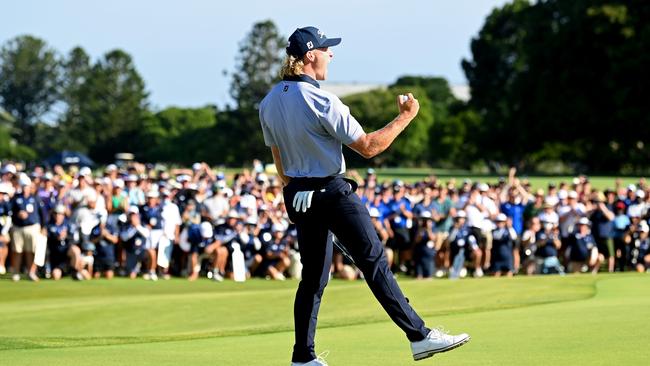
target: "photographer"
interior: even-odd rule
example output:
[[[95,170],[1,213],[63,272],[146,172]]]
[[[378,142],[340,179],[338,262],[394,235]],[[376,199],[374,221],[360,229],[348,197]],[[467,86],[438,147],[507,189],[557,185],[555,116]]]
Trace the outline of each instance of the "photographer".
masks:
[[[100,278],[103,273],[106,279],[111,279],[114,277],[115,257],[115,247],[119,241],[119,234],[118,221],[114,220],[107,220],[99,223],[92,231],[91,236],[91,240],[95,245],[94,270],[95,270],[93,274],[94,278]]]
[[[563,274],[564,272],[560,264],[558,257],[558,251],[561,247],[561,241],[559,235],[559,230],[558,226],[551,222],[542,222],[542,227],[543,229],[538,232],[535,239],[536,246],[536,250],[535,254],[538,259],[541,274],[551,274],[556,273]]]
[[[449,250],[447,261],[450,261],[451,265],[449,273],[450,278],[464,277],[467,271],[465,265],[465,261],[472,261],[474,265],[474,276],[479,277],[483,275],[481,268],[481,260],[482,254],[477,241],[466,224],[466,220],[467,216],[465,211],[459,210],[454,218],[454,223],[450,233],[447,239]]]
[[[127,223],[120,233],[120,240],[124,243],[124,247],[126,252],[126,268],[128,275],[131,279],[135,279],[138,274],[138,270],[137,266],[140,262],[144,266],[145,262],[153,259],[147,257],[146,246],[146,242],[149,235],[149,230],[141,224],[139,209],[135,206],[130,206],[128,210]]]
[[[75,231],[66,218],[66,208],[62,205],[57,205],[54,210],[54,218],[51,223],[47,226],[47,244],[49,251],[49,260],[53,279],[58,281],[69,268],[74,271],[74,278],[81,281],[85,278],[82,272],[83,264],[81,258],[81,252],[80,247],[76,245],[74,238]]]
[[[505,214],[498,214],[496,218],[496,227],[492,232],[492,253],[490,265],[490,272],[496,277],[503,276],[512,277],[513,273],[513,252],[515,249],[515,242],[517,238],[517,235],[510,222]]]
[[[598,254],[597,245],[590,229],[591,223],[586,217],[578,219],[576,232],[570,236],[570,245],[569,243],[570,253],[569,257],[570,261],[570,271],[573,273],[578,273],[585,270],[585,267],[594,274],[598,272],[601,261]]]
[[[515,274],[517,273],[521,262],[521,266],[522,264],[526,275],[532,275],[537,273],[537,240],[539,235],[542,230],[542,225],[539,217],[533,217],[528,223],[528,227],[522,235],[520,254],[515,252],[514,265]],[[551,222],[551,228],[554,226]]]
[[[598,250],[603,260],[607,260],[608,268],[608,272],[613,272],[615,264],[614,242],[613,238],[614,224],[614,220],[615,216],[613,212],[614,209],[613,202],[605,202],[606,199],[604,194],[600,193],[593,194],[591,201],[591,210],[589,214],[591,220],[594,225],[594,237],[598,246]]]

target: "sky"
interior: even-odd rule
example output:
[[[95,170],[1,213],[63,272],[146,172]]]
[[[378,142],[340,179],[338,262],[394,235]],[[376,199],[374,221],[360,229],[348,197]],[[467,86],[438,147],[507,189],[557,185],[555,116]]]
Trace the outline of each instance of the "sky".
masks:
[[[229,95],[230,75],[235,69],[238,46],[256,22],[271,19],[286,38],[298,27],[313,25],[321,29],[329,37],[342,37],[342,43],[334,48],[334,60],[330,65],[328,81],[339,83],[366,83],[389,84],[402,75],[444,76],[452,85],[467,84],[460,63],[462,59],[470,57],[470,40],[477,35],[491,9],[508,2],[504,0],[410,0],[395,1],[375,0],[286,1],[258,0],[222,1],[212,0],[122,0],[100,1],[76,0],[21,0],[5,2],[0,23],[0,45],[19,35],[29,34],[43,39],[58,52],[66,55],[74,46],[81,46],[96,60],[110,50],[120,48],[132,55],[137,69],[144,78],[153,108],[160,109],[170,106],[193,107],[214,104],[222,107],[232,102]]]

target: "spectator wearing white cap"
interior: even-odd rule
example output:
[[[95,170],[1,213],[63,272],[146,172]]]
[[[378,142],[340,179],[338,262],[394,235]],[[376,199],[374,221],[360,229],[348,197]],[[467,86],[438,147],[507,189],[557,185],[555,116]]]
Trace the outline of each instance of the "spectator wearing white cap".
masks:
[[[393,263],[393,258],[394,254],[392,249],[387,247],[386,244],[389,238],[389,234],[386,227],[385,223],[382,219],[382,215],[379,209],[375,207],[369,207],[369,213],[373,226],[378,237],[381,242],[384,246],[384,250],[386,257],[388,263]]]
[[[536,249],[534,252],[538,267],[537,273],[546,274],[564,274],[564,269],[560,264],[558,253],[561,247],[561,242],[559,234],[559,228],[556,223],[541,221],[542,229],[536,233],[535,242]]]
[[[148,272],[143,275],[144,280],[157,280],[158,278],[156,271],[158,250],[159,245],[165,248],[169,245],[169,238],[165,235],[164,228],[164,220],[162,214],[162,206],[159,202],[159,192],[156,190],[149,190],[146,195],[146,203],[142,208],[140,215],[143,223],[149,230],[149,236],[145,246],[150,259],[149,263]]]
[[[614,272],[615,264],[615,254],[613,236],[614,238],[614,221],[615,217],[614,210],[614,205],[606,202],[606,198],[604,194],[600,192],[594,192],[591,197],[590,208],[588,214],[590,219],[593,224],[592,233],[598,245],[598,250],[607,262],[608,272]]]
[[[555,207],[552,200],[548,200],[548,197],[542,207],[542,211],[538,215],[539,220],[543,222],[547,222],[552,223],[557,226],[559,225],[559,216],[555,209]]]
[[[124,191],[125,183],[122,179],[119,178],[112,181],[112,191],[109,199],[107,203],[107,209],[110,215],[118,216],[127,212],[129,207],[129,199],[128,194]]]
[[[289,246],[286,241],[285,236],[285,228],[282,224],[276,223],[272,225],[272,240],[264,245],[263,252],[263,260],[260,266],[271,279],[278,280],[285,280],[285,276],[284,273],[290,265],[289,250]]]
[[[221,184],[217,183],[213,185],[212,195],[203,201],[201,207],[203,217],[213,223],[217,223],[219,219],[224,219],[230,209],[230,204],[226,194],[225,187]]]
[[[17,169],[14,164],[9,163],[7,164],[3,164],[2,168],[0,169],[0,173],[1,177],[0,178],[2,182],[11,184],[15,177],[17,173]]]
[[[116,259],[115,252],[116,246],[119,242],[119,232],[120,234],[118,220],[106,220],[100,219],[99,225],[95,226],[92,231],[90,237],[91,241],[95,244],[96,249],[94,253],[93,270],[93,274],[94,278],[100,278],[103,274],[106,279],[112,279],[114,275],[114,271]]]
[[[496,218],[498,211],[494,202],[487,195],[489,188],[488,184],[482,183],[471,187],[469,193],[466,205],[464,209],[467,215],[467,224],[473,235],[478,241],[483,254],[483,259],[482,267],[486,269],[489,268],[492,244],[492,232],[494,225],[491,221]]]
[[[129,206],[141,206],[145,204],[145,195],[143,190],[139,187],[138,183],[139,179],[136,174],[129,174],[124,180],[126,185],[124,190],[128,197]]]
[[[16,281],[20,280],[21,267],[23,258],[25,259],[25,266],[28,270],[28,276],[33,281],[39,281],[34,263],[34,255],[39,235],[44,235],[46,219],[46,215],[43,211],[43,205],[39,198],[34,194],[31,179],[24,173],[19,176],[18,181],[20,188],[11,201],[11,208],[13,228],[12,229],[12,260],[13,272],[12,279]]]
[[[12,189],[9,183],[4,182],[0,182],[0,275],[6,274],[6,261],[8,254],[8,246],[10,242],[10,238],[9,234],[11,227],[11,208],[9,198],[9,194]]]
[[[573,240],[573,235],[576,224],[580,218],[586,216],[586,207],[578,201],[578,194],[574,190],[567,193],[566,204],[558,207],[559,224],[562,246],[560,253],[560,258],[565,266],[566,267],[569,259],[564,256],[566,250],[571,244]]]
[[[51,172],[46,172],[41,178],[42,183],[38,189],[37,194],[43,203],[47,213],[54,209],[58,200],[57,193],[58,193],[54,183],[54,177]]]
[[[633,199],[626,200],[627,207],[627,215],[630,217],[645,217],[648,212],[648,204],[645,199],[646,197],[645,191],[638,189],[633,196]]]
[[[490,271],[495,277],[504,276],[512,277],[514,268],[514,260],[515,242],[517,238],[517,234],[512,227],[510,222],[505,214],[501,213],[495,218],[496,227],[492,232],[492,249],[490,267]]]
[[[172,192],[165,188],[163,188],[159,191],[162,198],[162,207],[163,229],[166,237],[176,245],[180,243],[180,235],[182,222],[182,218],[178,206],[173,201]],[[160,255],[165,255],[166,259],[171,259],[173,254],[174,246],[170,246],[165,249],[164,253],[160,253]],[[162,266],[163,278],[166,279],[170,278],[169,271],[169,267]]]
[[[114,164],[109,164],[105,167],[104,172],[104,176],[109,178],[109,179],[113,181],[117,179],[118,179],[119,170],[117,166]]]
[[[417,229],[414,240],[414,254],[415,274],[417,279],[430,279],[434,275],[435,267],[435,259],[436,253],[439,248],[436,248],[436,235],[434,232],[434,225],[431,212],[427,210],[422,210],[418,216]]]
[[[241,246],[242,254],[243,252],[247,278],[255,273],[263,260],[263,257],[261,253],[262,247],[262,242],[259,237],[260,236],[261,228],[258,224],[258,219],[254,216],[250,216],[245,221],[245,229],[239,234],[239,238],[238,240]],[[228,273],[229,277],[234,278],[234,269]]]
[[[74,188],[67,192],[73,209],[87,206],[88,200],[93,200],[97,204],[98,197],[97,193],[92,184],[92,173],[90,169],[86,167],[82,167],[79,171],[73,183]]]
[[[637,230],[638,233],[636,238],[632,244],[632,264],[635,268],[637,272],[643,272],[650,271],[650,240],[649,235],[650,227],[646,221],[642,221]]]
[[[450,267],[449,276],[451,278],[463,277],[466,273],[465,262],[470,261],[473,263],[475,277],[482,277],[483,275],[481,264],[482,253],[480,249],[476,238],[466,224],[467,214],[462,210],[458,210],[454,219],[454,223],[447,239],[449,249],[447,261],[451,263]]]
[[[591,223],[589,219],[584,216],[577,221],[577,228],[575,233],[570,236],[570,242],[569,246],[570,254],[569,256],[570,262],[569,270],[574,273],[590,270],[594,274],[598,272],[602,260],[601,259],[598,253],[597,243],[591,233]]]
[[[228,212],[225,222],[215,227],[215,235],[224,247],[228,249],[228,253],[232,253],[233,249],[232,244],[239,244],[241,249],[241,244],[239,241],[239,233],[243,231],[244,227],[241,215],[236,210],[232,209]],[[225,277],[225,271],[219,274]]]
[[[412,259],[412,240],[410,231],[413,226],[412,219],[413,218],[412,205],[408,198],[405,195],[405,184],[400,180],[395,180],[392,187],[393,197],[389,202],[390,213],[388,217],[393,236],[389,242],[389,247],[399,252],[398,261],[399,259],[398,270],[405,273],[408,271],[407,265]]]

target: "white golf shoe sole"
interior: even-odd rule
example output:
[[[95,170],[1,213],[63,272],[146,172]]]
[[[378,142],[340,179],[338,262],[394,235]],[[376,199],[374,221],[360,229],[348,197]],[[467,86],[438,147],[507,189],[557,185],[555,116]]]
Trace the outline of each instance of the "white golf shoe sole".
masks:
[[[433,356],[438,353],[441,353],[449,351],[459,347],[469,342],[471,338],[468,334],[468,336],[462,339],[457,342],[442,348],[429,350],[415,354],[413,354],[414,361],[417,361],[432,357]]]

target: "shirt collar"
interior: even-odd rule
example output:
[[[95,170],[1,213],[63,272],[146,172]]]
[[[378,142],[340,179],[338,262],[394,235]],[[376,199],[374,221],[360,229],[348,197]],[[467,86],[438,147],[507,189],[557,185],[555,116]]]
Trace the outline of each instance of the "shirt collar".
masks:
[[[302,75],[292,76],[286,76],[282,79],[285,81],[306,82],[316,87],[316,88],[320,88],[320,85],[316,80],[309,76],[305,74],[300,74]]]

